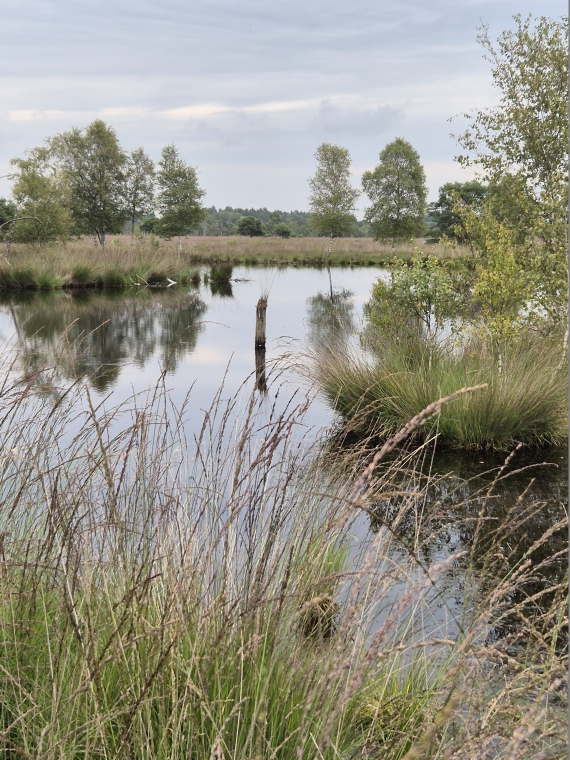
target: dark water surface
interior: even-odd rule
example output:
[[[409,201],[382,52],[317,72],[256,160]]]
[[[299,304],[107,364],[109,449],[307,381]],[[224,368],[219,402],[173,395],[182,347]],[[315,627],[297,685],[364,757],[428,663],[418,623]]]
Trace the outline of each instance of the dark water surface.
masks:
[[[279,411],[310,397],[312,401],[297,434],[310,442],[335,421],[331,411],[291,364],[303,364],[302,351],[324,330],[359,327],[365,302],[380,271],[374,268],[302,269],[266,269],[235,267],[231,282],[130,292],[26,293],[5,294],[0,297],[0,336],[19,349],[29,365],[55,367],[63,384],[81,376],[88,377],[95,393],[113,406],[153,386],[164,370],[173,401],[180,404],[190,390],[187,440],[199,431],[203,416],[223,384],[223,399],[242,393],[242,408],[257,383],[262,404]],[[405,487],[423,489],[418,509],[430,514],[428,539],[418,536],[418,521],[412,515],[398,527],[404,544],[415,548],[425,564],[438,562],[471,545],[479,511],[485,509],[489,535],[501,525],[513,521],[519,496],[527,489],[526,502],[536,504],[536,514],[506,540],[505,551],[521,558],[538,536],[564,516],[567,492],[567,451],[552,449],[531,454],[518,451],[503,475],[522,469],[489,487],[506,456],[451,452],[425,453],[420,467],[416,466]],[[265,357],[254,351],[255,306],[260,296],[268,294],[267,322],[267,347]],[[463,570],[458,566],[445,604],[460,603]],[[554,533],[537,557],[564,548],[566,533]],[[378,505],[379,523],[390,520],[399,508],[398,499]],[[274,362],[288,354],[289,368],[272,369]],[[375,521],[366,517],[360,528],[364,531],[376,530]],[[562,560],[548,573],[562,574]],[[261,374],[263,358],[266,363],[265,377]],[[425,489],[427,475],[432,483]]]

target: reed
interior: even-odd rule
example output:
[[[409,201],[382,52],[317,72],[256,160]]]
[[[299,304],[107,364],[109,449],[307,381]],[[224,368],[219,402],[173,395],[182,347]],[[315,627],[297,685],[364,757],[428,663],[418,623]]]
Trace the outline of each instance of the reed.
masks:
[[[477,747],[501,747],[505,758],[535,757],[539,751],[560,751],[563,741],[553,696],[562,699],[563,658],[551,641],[563,625],[564,602],[555,585],[546,635],[523,602],[519,610],[532,639],[519,659],[484,641],[490,625],[501,619],[514,588],[524,589],[535,575],[523,560],[516,567],[496,565],[500,530],[491,541],[485,583],[471,576],[469,615],[446,628],[426,627],[455,563],[470,561],[464,556],[441,562],[422,561],[422,544],[435,526],[417,508],[424,496],[401,479],[414,465],[409,456],[374,473],[365,490],[355,494],[353,485],[369,456],[364,450],[335,459],[302,445],[294,436],[309,402],[304,400],[281,416],[253,397],[237,416],[237,398],[224,404],[220,390],[195,443],[184,440],[184,418],[192,411],[191,399],[176,409],[162,384],[114,409],[102,404],[82,382],[59,388],[48,366],[20,381],[12,365],[2,371],[0,430],[2,499],[0,503],[0,745],[4,758],[108,758],[242,760],[249,758],[468,758]],[[388,524],[378,507],[397,487],[400,497]],[[352,538],[371,513],[380,521],[376,532]],[[486,667],[492,667],[501,684],[490,701]],[[406,527],[414,522],[426,520],[413,545],[408,545]],[[473,546],[483,545],[475,530]],[[506,676],[517,665],[514,681]]]

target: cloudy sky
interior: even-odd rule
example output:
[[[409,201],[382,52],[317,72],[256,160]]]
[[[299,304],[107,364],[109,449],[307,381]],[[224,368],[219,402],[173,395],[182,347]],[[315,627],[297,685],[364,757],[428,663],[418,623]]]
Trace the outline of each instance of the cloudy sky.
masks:
[[[0,175],[10,171],[9,160],[54,134],[101,117],[113,126],[126,149],[142,146],[157,160],[163,145],[174,141],[187,163],[197,166],[207,205],[278,208],[284,210],[307,209],[308,178],[314,170],[314,150],[324,140],[349,148],[356,187],[364,170],[373,168],[384,145],[398,136],[408,139],[419,152],[426,170],[431,200],[443,182],[469,178],[452,160],[458,149],[449,132],[461,132],[462,118],[447,119],[494,102],[489,65],[476,42],[477,26],[488,22],[492,38],[513,25],[514,13],[559,17],[566,12],[566,3],[561,0],[432,0],[409,2],[393,0],[280,0],[233,0],[2,0],[2,23],[0,111]],[[0,179],[0,196],[9,194],[7,179]]]

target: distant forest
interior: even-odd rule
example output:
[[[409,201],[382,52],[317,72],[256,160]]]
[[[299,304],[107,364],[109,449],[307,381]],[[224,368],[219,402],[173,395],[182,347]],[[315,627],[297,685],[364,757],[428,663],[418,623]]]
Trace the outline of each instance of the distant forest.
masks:
[[[227,236],[237,234],[237,223],[241,217],[250,216],[261,220],[264,224],[268,234],[272,234],[272,229],[280,222],[286,224],[291,230],[291,237],[314,237],[317,233],[311,227],[309,223],[309,213],[295,210],[290,212],[278,211],[270,211],[266,208],[254,209],[235,208],[227,206],[223,209],[217,209],[213,206],[208,209],[208,215],[195,232],[195,234],[211,236]],[[371,237],[372,235],[369,224],[364,221],[356,221],[353,237]]]

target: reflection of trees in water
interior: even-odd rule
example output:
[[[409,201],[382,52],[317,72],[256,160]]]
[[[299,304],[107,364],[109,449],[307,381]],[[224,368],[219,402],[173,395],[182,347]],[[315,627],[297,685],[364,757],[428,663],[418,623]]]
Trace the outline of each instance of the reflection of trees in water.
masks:
[[[128,361],[142,367],[156,353],[162,364],[171,371],[175,370],[180,357],[194,349],[201,329],[200,320],[207,308],[196,293],[189,292],[153,291],[144,289],[133,295],[121,293],[77,293],[26,294],[5,299],[9,304],[21,346],[24,350],[27,371],[45,365],[52,366],[61,376],[70,379],[88,375],[97,389],[106,390],[117,380],[122,365]]]
[[[321,346],[334,344],[344,340],[354,329],[354,304],[352,298],[352,292],[344,289],[340,290],[333,289],[331,284],[331,289],[329,293],[319,293],[307,300],[307,305],[309,340],[315,348]]]
[[[497,480],[501,460],[497,458],[482,462],[478,454],[441,453],[427,466],[418,459],[410,461],[408,469],[394,469],[389,481],[392,492],[418,495],[395,495],[387,500],[381,499],[371,506],[379,520],[370,519],[373,532],[383,523],[393,526],[404,544],[414,550],[422,562],[428,565],[458,551],[467,550],[468,555],[459,560],[446,585],[449,590],[455,587],[457,596],[476,591],[464,588],[464,576],[468,565],[474,569],[476,578],[484,578],[482,590],[492,589],[526,558],[531,558],[533,571],[525,582],[514,589],[507,599],[509,606],[500,625],[495,628],[495,635],[509,634],[521,628],[520,614],[511,614],[510,609],[540,593],[525,614],[545,615],[555,593],[547,590],[564,581],[567,570],[567,535],[566,516],[568,483],[565,451],[553,448],[550,452],[518,454]]]

